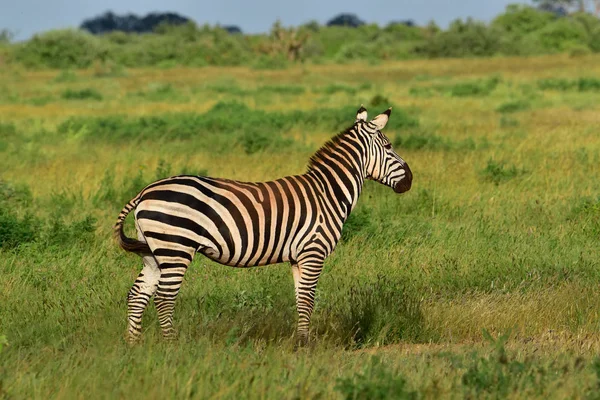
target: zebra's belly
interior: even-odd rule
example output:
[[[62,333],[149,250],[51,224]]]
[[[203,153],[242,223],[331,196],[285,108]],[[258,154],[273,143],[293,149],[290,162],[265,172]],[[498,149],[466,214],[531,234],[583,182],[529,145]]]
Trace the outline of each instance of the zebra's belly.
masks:
[[[255,256],[249,260],[244,258],[240,259],[239,257],[232,257],[228,254],[219,255],[219,252],[211,248],[204,248],[199,250],[200,253],[212,260],[220,264],[228,266],[244,268],[251,267],[262,266],[290,261],[289,255],[289,251],[281,251],[283,253],[271,256],[266,255],[257,260]]]

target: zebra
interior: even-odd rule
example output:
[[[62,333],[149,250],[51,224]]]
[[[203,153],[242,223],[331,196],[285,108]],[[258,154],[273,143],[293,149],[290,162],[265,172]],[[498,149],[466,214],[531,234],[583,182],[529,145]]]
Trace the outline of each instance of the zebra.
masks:
[[[304,345],[308,342],[309,324],[315,301],[315,291],[325,260],[333,251],[341,236],[343,224],[356,204],[366,179],[375,180],[402,194],[412,186],[412,173],[408,165],[394,150],[390,141],[381,131],[386,125],[391,114],[391,107],[367,122],[367,111],[361,104],[353,125],[328,141],[310,159],[306,173],[266,182],[245,182],[203,176],[179,175],[156,181],[150,184],[124,206],[114,226],[114,235],[121,248],[142,256],[143,267],[127,296],[128,326],[125,339],[133,343],[141,337],[142,314],[153,296],[163,337],[168,340],[176,338],[173,320],[174,305],[186,271],[197,252],[221,264],[234,267],[247,267],[289,262],[292,268],[298,317],[296,329],[297,344]],[[134,208],[137,240],[126,236],[122,227],[127,216]]]

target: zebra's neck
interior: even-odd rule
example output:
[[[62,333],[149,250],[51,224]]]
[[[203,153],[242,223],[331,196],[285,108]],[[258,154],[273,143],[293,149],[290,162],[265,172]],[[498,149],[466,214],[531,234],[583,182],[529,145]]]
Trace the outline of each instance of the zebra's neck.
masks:
[[[311,157],[307,174],[319,183],[327,201],[343,223],[355,206],[360,195],[366,177],[365,168],[366,151],[364,142],[360,140],[355,130],[351,129],[341,133],[328,142]]]

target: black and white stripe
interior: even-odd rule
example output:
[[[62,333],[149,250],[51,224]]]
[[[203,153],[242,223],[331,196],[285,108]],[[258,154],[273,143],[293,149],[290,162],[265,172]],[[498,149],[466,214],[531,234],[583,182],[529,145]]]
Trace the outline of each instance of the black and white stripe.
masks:
[[[139,337],[143,312],[153,294],[163,335],[168,338],[174,335],[172,320],[174,304],[186,270],[197,251],[226,266],[249,267],[285,262],[291,262],[299,317],[297,334],[301,343],[307,340],[310,317],[314,306],[314,293],[325,259],[334,249],[341,235],[342,227],[357,202],[365,179],[377,180],[401,194],[411,188],[412,174],[407,164],[394,152],[389,141],[381,132],[387,123],[392,108],[368,122],[366,110],[362,107],[358,111],[354,125],[331,140],[313,155],[306,174],[286,177],[270,182],[249,183],[217,178],[183,175],[160,180],[147,186],[123,208],[114,227],[115,235],[122,249],[141,254],[144,266],[128,295],[128,339],[134,341]],[[123,231],[123,221],[134,208],[138,240],[127,238]]]

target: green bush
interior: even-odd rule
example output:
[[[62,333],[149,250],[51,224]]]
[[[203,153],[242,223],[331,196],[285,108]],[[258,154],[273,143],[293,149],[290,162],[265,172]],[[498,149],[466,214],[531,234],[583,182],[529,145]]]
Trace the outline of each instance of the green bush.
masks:
[[[550,78],[538,80],[538,87],[542,90],[573,91],[578,91],[582,92],[589,91],[600,91],[600,79],[589,77],[582,77],[576,80],[572,80],[559,78]]]
[[[91,88],[84,88],[86,89],[76,90],[68,89],[63,92],[61,96],[63,99],[70,100],[94,100],[101,101],[103,98],[102,94],[95,89]]]
[[[493,92],[500,83],[501,79],[495,75],[489,78],[455,83],[456,84],[443,85],[421,86],[410,88],[409,93],[414,96],[423,97],[430,97],[436,94],[442,94],[454,97],[488,96]]]
[[[600,79],[596,78],[587,78],[583,77],[578,79],[577,84],[578,89],[580,92],[589,91],[600,91]]]
[[[462,382],[464,386],[465,398],[509,398],[516,393],[522,394],[527,391],[540,394],[552,378],[552,374],[545,368],[538,366],[528,358],[521,362],[510,358],[505,349],[509,335],[505,334],[497,338],[493,338],[487,331],[483,329],[483,335],[491,344],[494,351],[487,357],[481,357],[474,362],[462,376]]]
[[[39,226],[40,224],[38,220],[30,214],[27,214],[22,217],[20,217],[13,211],[4,206],[0,206],[0,248],[14,248],[26,243],[33,242],[38,238]]]
[[[360,60],[363,61],[374,61],[378,59],[378,54],[377,52],[379,47],[376,43],[354,42],[350,42],[339,49],[339,50],[335,56],[335,60],[339,62],[343,62]]]
[[[448,150],[450,146],[443,138],[435,135],[426,135],[412,134],[404,135],[401,134],[396,137],[393,144],[399,149],[418,150],[424,149],[433,150]]]
[[[500,82],[500,78],[494,77],[489,79],[460,83],[448,87],[450,95],[454,97],[481,96],[486,96],[490,94],[497,86]]]
[[[555,78],[548,78],[546,79],[542,79],[537,81],[538,87],[542,90],[554,90],[565,91],[570,90],[576,87],[576,82],[567,79]]]
[[[572,18],[561,18],[545,26],[536,33],[541,48],[546,52],[559,52],[569,50],[574,47],[583,44],[587,44],[590,38],[589,34],[582,25]]]
[[[458,20],[453,21],[447,31],[443,31],[428,38],[425,43],[416,49],[418,53],[428,57],[455,57],[478,56],[489,56],[497,53],[500,47],[499,34],[493,27],[490,27],[481,22],[475,21],[469,18],[466,21]]]
[[[428,150],[432,151],[467,150],[472,150],[477,147],[475,141],[470,138],[457,142],[432,134],[421,132],[418,129],[417,132],[405,133],[401,133],[396,136],[393,142],[394,146],[401,150]]]
[[[267,93],[285,95],[299,95],[304,94],[306,90],[303,86],[293,85],[264,85],[266,86],[261,86],[257,88],[256,93]]]
[[[373,356],[363,372],[350,377],[338,378],[335,388],[341,394],[343,399],[350,400],[367,400],[392,399],[404,400],[419,399],[418,392],[409,390],[406,379],[402,376],[387,369],[381,362],[380,357]]]
[[[522,100],[513,100],[515,101],[510,101],[502,104],[496,108],[496,111],[502,113],[512,113],[529,109],[531,107],[530,106],[529,102]]]
[[[499,15],[492,21],[491,26],[500,29],[503,33],[512,35],[513,37],[519,37],[541,29],[556,19],[555,15],[549,12],[543,11],[533,7],[521,4],[511,4],[506,7],[505,13]]]
[[[171,84],[158,82],[156,83],[152,83],[148,85],[148,89],[145,91],[139,91],[131,94],[131,96],[142,98],[148,101],[154,101],[158,102],[162,101],[169,102],[179,102],[186,101],[187,97],[183,95],[175,88]]]
[[[238,137],[238,142],[242,147],[247,155],[265,151],[271,149],[281,149],[290,146],[295,142],[291,139],[287,139],[280,136],[268,135],[257,129],[258,130],[249,131],[245,132]]]
[[[513,179],[526,173],[526,171],[522,169],[518,169],[517,167],[513,165],[507,166],[505,162],[497,162],[490,159],[484,169],[480,173],[482,180],[492,182],[497,186],[501,183],[503,183]]]
[[[91,66],[95,60],[103,60],[107,55],[107,48],[103,40],[85,32],[73,30],[56,30],[36,35],[31,39],[21,44],[16,45],[14,56],[17,61],[29,67],[44,67],[61,69],[74,68],[85,68]]]
[[[345,93],[349,95],[353,95],[357,92],[357,88],[348,85],[340,84],[329,84],[321,89],[320,91],[325,94],[329,94],[329,95],[342,92],[343,93]]]

